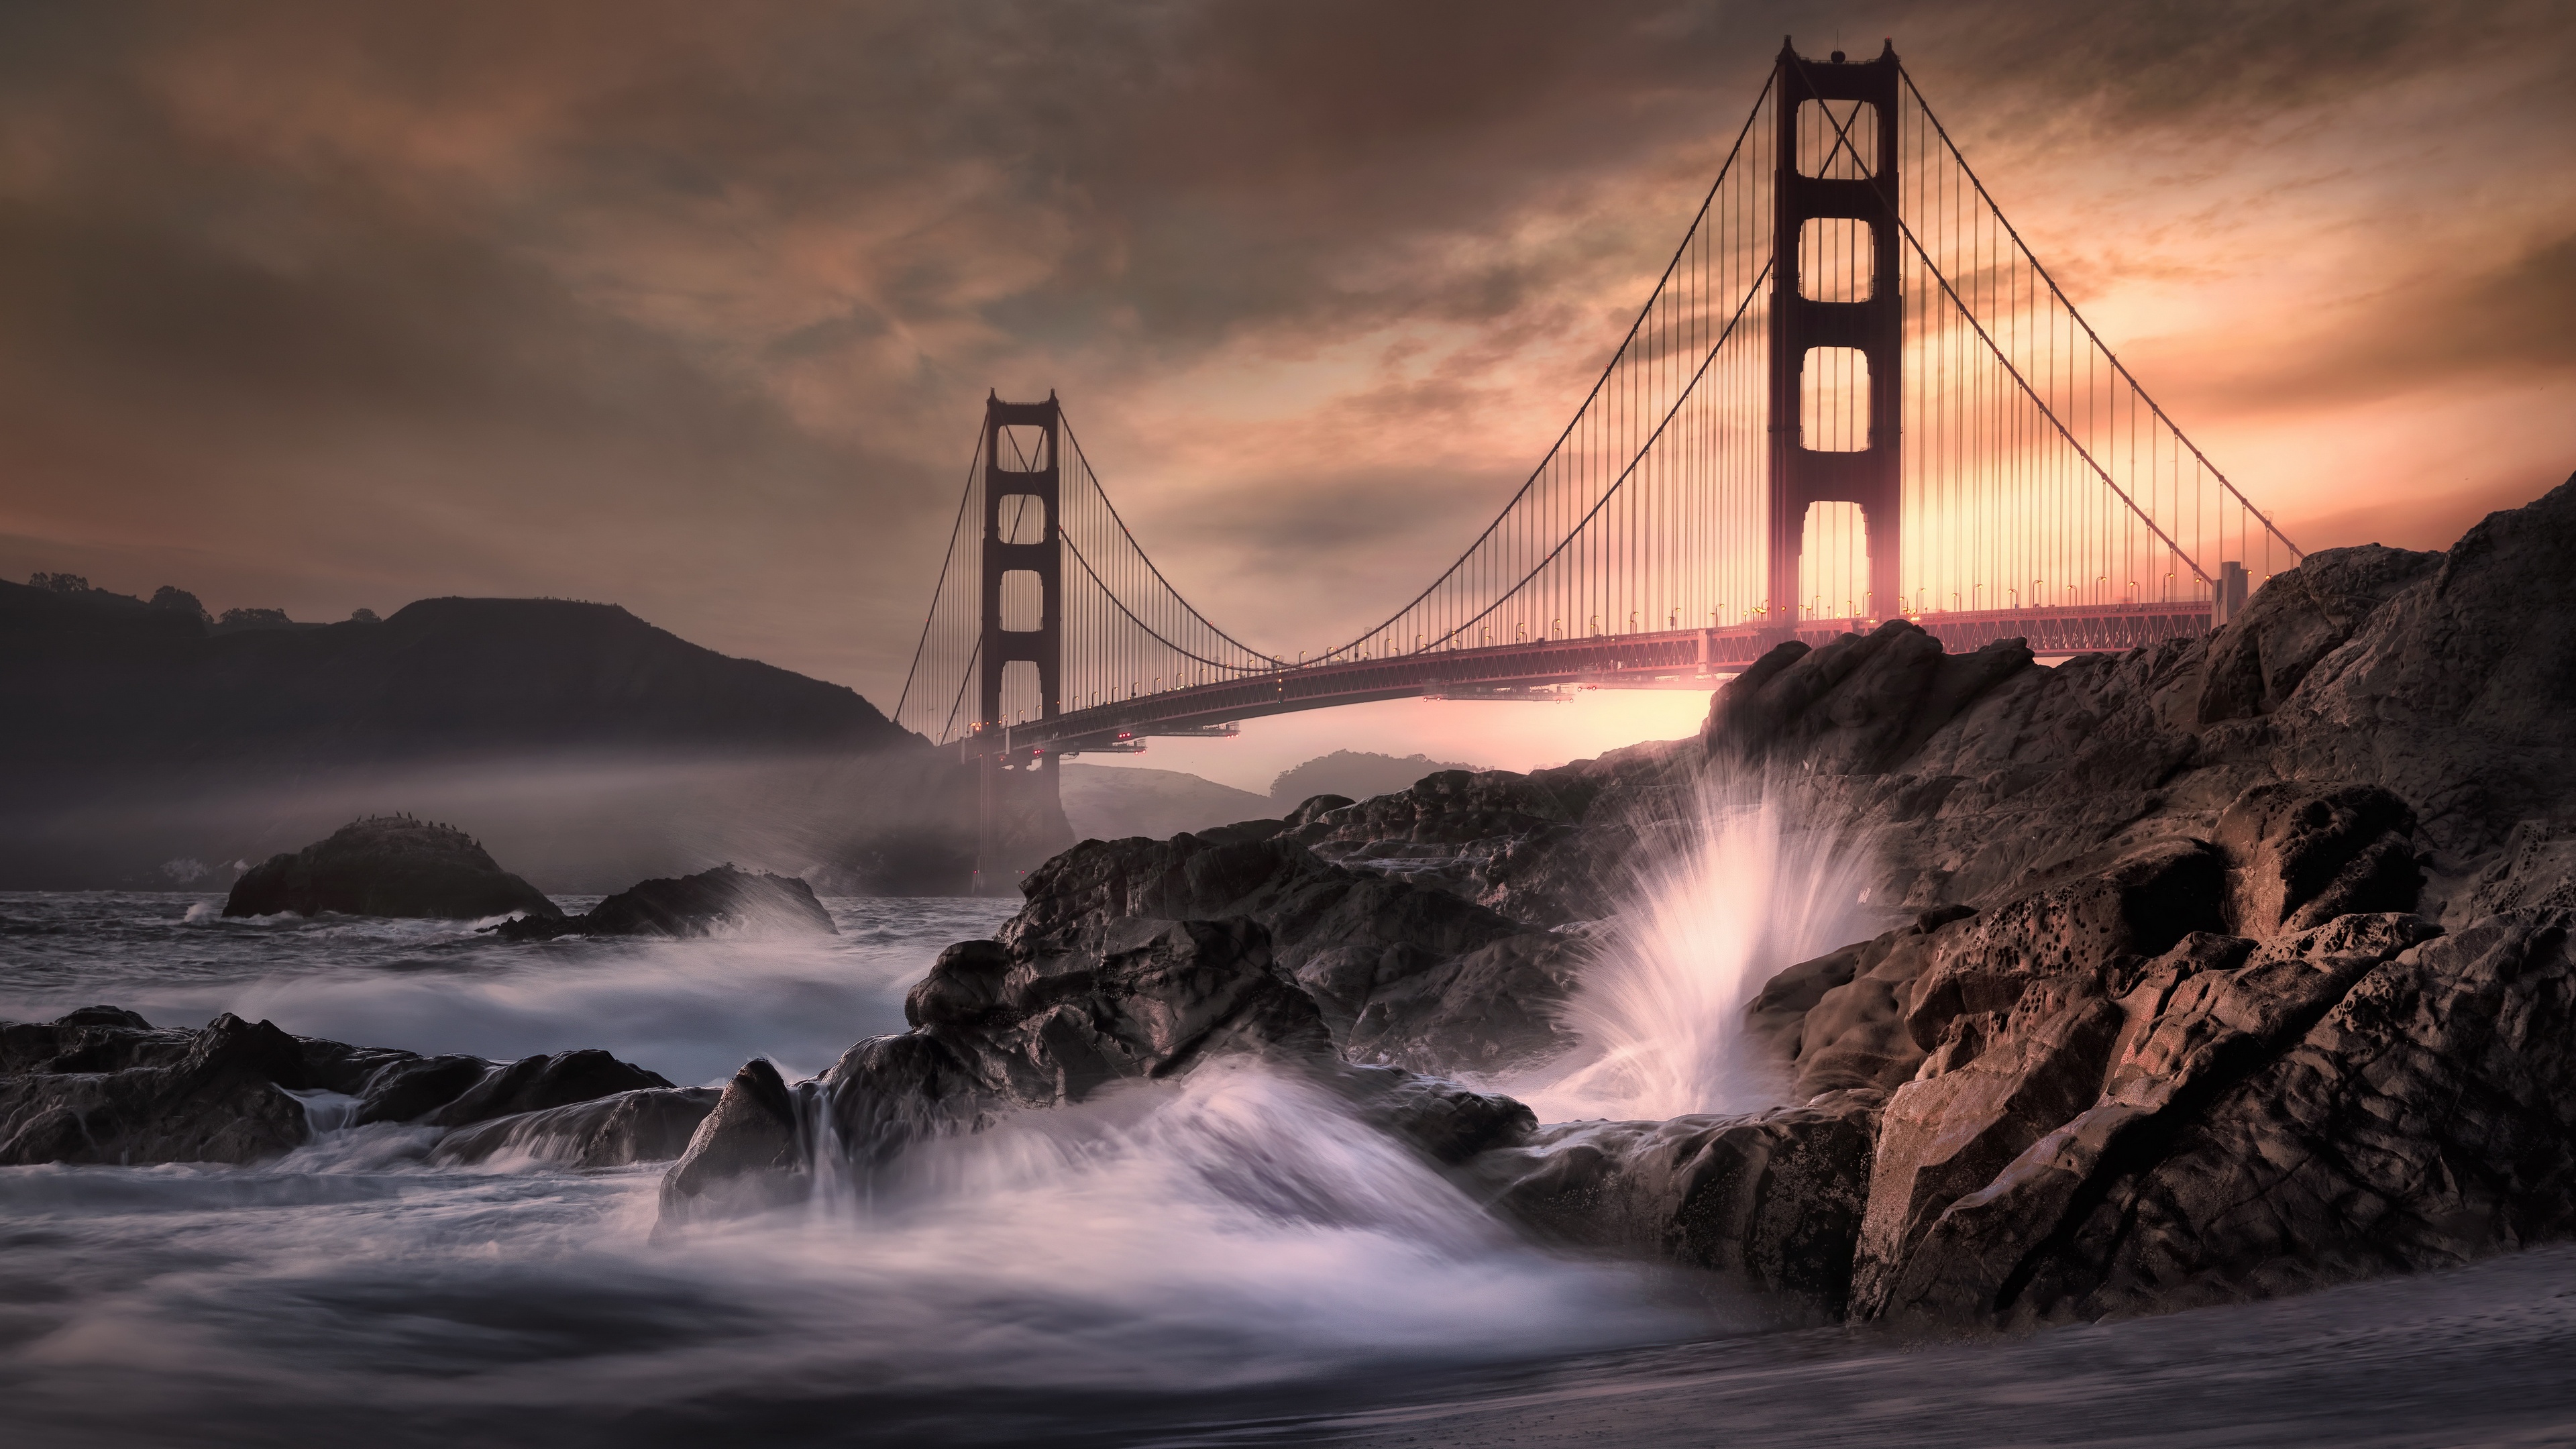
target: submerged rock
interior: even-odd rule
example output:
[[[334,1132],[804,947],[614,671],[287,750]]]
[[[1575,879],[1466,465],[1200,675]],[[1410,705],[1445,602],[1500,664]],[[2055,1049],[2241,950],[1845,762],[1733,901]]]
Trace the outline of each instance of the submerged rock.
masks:
[[[602,1168],[676,1159],[685,1151],[693,1133],[714,1107],[720,1095],[713,1089],[660,1087],[626,1090],[593,1099],[505,1116],[450,1131],[439,1139],[428,1156],[433,1163],[477,1163],[514,1155],[571,1168]]]
[[[482,847],[461,830],[399,816],[361,818],[297,853],[276,855],[243,875],[232,887],[222,914],[235,917],[292,913],[309,916],[326,911],[353,915],[470,919],[519,913],[534,920],[560,919],[562,910],[523,879],[502,870]]]
[[[691,938],[726,932],[757,935],[838,934],[836,926],[805,880],[743,871],[728,865],[684,877],[651,879],[608,897],[584,915],[543,919],[521,918],[494,928],[506,940],[544,940],[568,935]]]

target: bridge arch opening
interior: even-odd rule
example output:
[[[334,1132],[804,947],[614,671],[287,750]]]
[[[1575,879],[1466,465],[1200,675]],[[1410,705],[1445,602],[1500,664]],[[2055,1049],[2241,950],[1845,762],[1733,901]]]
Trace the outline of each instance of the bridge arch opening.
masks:
[[[1847,217],[1818,217],[1805,220],[1800,228],[1799,295],[1809,300],[1830,303],[1864,303],[1875,297],[1874,233],[1869,221]]]
[[[1053,461],[1046,457],[1046,428],[1031,424],[1006,424],[995,428],[994,462],[998,471],[1031,473],[1043,471]]]
[[[1043,628],[1043,585],[1040,576],[1032,570],[1013,570],[1003,573],[1000,579],[1000,627],[1004,632],[1033,633]]]
[[[1800,391],[1801,446],[1816,452],[1860,452],[1871,446],[1871,376],[1867,353],[1853,347],[1815,347],[1807,349],[1802,360]]]
[[[1868,532],[1860,505],[1847,502],[1819,502],[1808,505],[1801,533],[1801,617],[1825,619],[1878,617],[1878,601],[1871,596]]]
[[[1879,127],[1877,108],[1871,102],[1859,100],[1809,100],[1799,104],[1795,126],[1798,171],[1801,175],[1830,180],[1866,180],[1877,175]]]
[[[1014,660],[1006,663],[1001,672],[1001,722],[1012,725],[1023,724],[1041,719],[1045,714],[1041,675],[1038,663],[1026,660]]]
[[[998,500],[997,515],[1001,540],[1007,544],[1030,544],[1046,541],[1047,513],[1045,503],[1034,494],[1008,494]]]

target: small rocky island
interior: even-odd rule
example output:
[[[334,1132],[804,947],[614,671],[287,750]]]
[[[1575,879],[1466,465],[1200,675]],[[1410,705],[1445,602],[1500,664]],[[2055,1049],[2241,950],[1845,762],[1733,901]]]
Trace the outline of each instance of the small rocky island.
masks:
[[[560,908],[528,882],[503,870],[475,839],[453,826],[424,822],[403,814],[361,818],[295,853],[280,853],[242,875],[233,885],[223,911],[227,917],[330,912],[366,916],[474,919],[518,913],[543,920],[562,917]]]
[[[306,1042],[226,1016],[197,1032],[157,1031],[112,1007],[0,1030],[0,1162],[248,1160],[304,1141],[298,1083],[357,1095],[378,1118],[441,1126],[440,1151],[542,1139],[574,1161],[675,1159],[661,1185],[664,1230],[800,1199],[821,1173],[865,1174],[917,1142],[1241,1057],[1307,1076],[1537,1238],[1711,1270],[1821,1316],[1981,1330],[2170,1309],[2436,1267],[2576,1233],[2576,574],[2576,480],[2525,508],[2491,516],[2445,553],[2331,549],[2270,580],[2236,619],[2207,636],[2042,668],[2017,640],[1958,656],[1903,619],[1815,648],[1788,641],[1717,693],[1701,737],[1524,775],[1446,771],[1365,802],[1322,796],[1281,817],[1170,838],[1083,842],[1027,876],[1025,905],[994,937],[945,950],[906,999],[907,1031],[860,1041],[810,1083],[749,1062],[710,1105],[621,1064],[477,1063]],[[1619,917],[1625,873],[1690,821],[1711,789],[1760,789],[1803,825],[1864,843],[1881,931],[1806,961],[1777,961],[1740,1019],[1741,1040],[1777,1081],[1777,1106],[1750,1114],[1547,1125],[1489,1084],[1580,1048],[1563,1009]]]

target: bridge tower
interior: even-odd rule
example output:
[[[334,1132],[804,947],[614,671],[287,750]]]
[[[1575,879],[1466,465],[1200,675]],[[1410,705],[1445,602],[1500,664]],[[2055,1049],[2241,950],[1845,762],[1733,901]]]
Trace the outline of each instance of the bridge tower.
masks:
[[[1896,215],[1900,66],[1890,41],[1875,60],[1846,63],[1840,51],[1824,63],[1800,58],[1785,38],[1775,77],[1774,265],[1770,304],[1768,591],[1770,617],[1788,629],[1802,616],[1801,554],[1808,507],[1818,502],[1847,502],[1859,506],[1870,565],[1864,614],[1882,619],[1903,612],[1899,575],[1903,314]],[[1803,390],[1809,351],[1818,348],[1854,348],[1865,364],[1868,392],[1867,445],[1851,452],[1812,448],[1803,431]],[[1869,232],[1869,290],[1863,299],[1819,300],[1802,276],[1803,240],[1811,222],[1857,220]],[[1867,103],[1847,124],[1852,149],[1869,146],[1875,154],[1861,159],[1837,148],[1839,137],[1830,119],[1809,117],[1801,154],[1801,106],[1834,101]]]
[[[1007,665],[1024,662],[1036,667],[1041,719],[1053,719],[1062,712],[1064,619],[1061,534],[1060,407],[1053,391],[1043,403],[1010,403],[989,393],[982,442],[984,462],[976,744],[979,774],[979,830],[974,890],[978,895],[1004,886],[1004,818],[1037,789],[1050,802],[1058,798],[1057,756],[1051,750],[1026,754],[1011,750],[1003,696]],[[1033,581],[1038,604],[1036,627],[1006,628],[1006,591],[1025,607],[1026,586],[1012,580]],[[1006,439],[1005,429],[1035,429],[1035,455]]]

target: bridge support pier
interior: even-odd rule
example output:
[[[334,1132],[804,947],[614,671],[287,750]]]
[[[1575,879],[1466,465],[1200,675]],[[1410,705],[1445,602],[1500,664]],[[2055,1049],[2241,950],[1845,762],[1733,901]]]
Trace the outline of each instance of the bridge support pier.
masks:
[[[1904,612],[1900,580],[1901,516],[1902,299],[1896,216],[1900,68],[1891,43],[1873,61],[1805,60],[1785,40],[1775,75],[1775,228],[1769,326],[1770,469],[1768,523],[1768,604],[1775,629],[1794,629],[1806,609],[1800,557],[1809,507],[1818,502],[1849,502],[1861,511],[1870,569],[1862,615],[1884,619]],[[1804,436],[1804,382],[1808,353],[1817,348],[1853,348],[1865,362],[1868,394],[1867,445],[1854,451],[1809,443],[1847,444],[1847,438],[1811,439]],[[1859,299],[1819,299],[1802,270],[1808,224],[1837,219],[1855,220],[1869,229],[1869,292]],[[1801,152],[1801,109],[1806,102],[1867,102],[1848,124],[1852,145],[1875,151],[1865,159],[1841,149],[1832,123],[1810,116]]]

